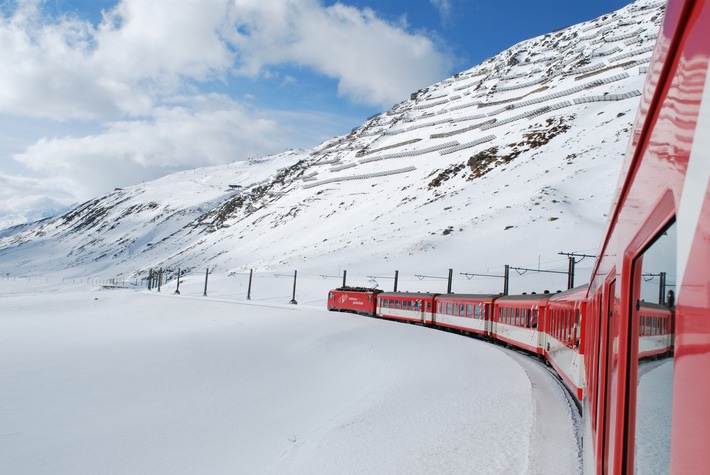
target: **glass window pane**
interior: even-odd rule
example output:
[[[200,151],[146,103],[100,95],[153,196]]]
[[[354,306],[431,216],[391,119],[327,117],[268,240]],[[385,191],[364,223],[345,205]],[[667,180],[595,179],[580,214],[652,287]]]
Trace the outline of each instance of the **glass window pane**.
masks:
[[[670,473],[670,459],[671,416],[674,362],[672,324],[675,312],[676,228],[674,224],[658,236],[651,246],[634,261],[635,293],[632,297],[637,325],[635,335],[638,340],[638,354],[634,360],[638,376],[636,400],[630,404],[635,405],[635,434],[630,435],[634,441],[634,470],[635,474]]]

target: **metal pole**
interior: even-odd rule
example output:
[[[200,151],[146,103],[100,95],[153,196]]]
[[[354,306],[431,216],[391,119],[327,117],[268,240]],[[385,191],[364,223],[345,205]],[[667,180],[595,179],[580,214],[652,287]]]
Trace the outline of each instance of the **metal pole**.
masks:
[[[346,287],[346,281],[347,271],[345,270],[343,270],[343,279],[342,286],[343,288]]]
[[[149,291],[152,290],[152,273],[153,273],[152,269],[149,269],[148,284],[148,289]]]
[[[247,300],[250,300],[251,291],[253,274],[253,269],[250,269],[249,281],[248,286]]]
[[[207,267],[205,277],[205,282],[203,296],[207,296],[207,290],[208,280],[209,270]]]
[[[288,303],[293,304],[297,304],[297,302],[295,299],[296,290],[297,276],[297,271],[294,271],[294,275],[293,292],[291,301]]]
[[[394,283],[394,285],[393,292],[397,292],[398,284],[398,274],[399,274],[398,270],[395,270]]]
[[[568,257],[569,262],[568,271],[568,289],[572,289],[574,287],[575,267],[575,259],[572,255]]]
[[[451,294],[452,288],[453,269],[450,268],[449,270],[448,279],[447,294]]]
[[[178,268],[177,277],[177,282],[176,289],[174,293],[178,295],[180,295],[179,287],[180,283],[180,268]]]
[[[158,292],[162,291],[161,290],[163,274],[163,272],[162,267],[158,272]]]
[[[504,270],[504,286],[503,295],[508,295],[509,289],[509,274],[510,266],[506,264]]]
[[[660,272],[659,295],[658,303],[662,306],[665,302],[666,288],[666,272]]]

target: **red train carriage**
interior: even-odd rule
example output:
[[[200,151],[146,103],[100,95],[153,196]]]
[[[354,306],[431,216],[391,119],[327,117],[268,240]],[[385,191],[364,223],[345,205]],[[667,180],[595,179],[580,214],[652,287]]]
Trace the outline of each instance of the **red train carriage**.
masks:
[[[528,294],[526,295],[502,296],[495,300],[492,328],[492,336],[499,340],[536,354],[545,355],[545,330],[547,326],[547,307],[550,294]]]
[[[673,347],[673,312],[672,308],[664,304],[653,304],[645,302],[641,302],[639,306],[639,323],[638,358],[657,357],[661,357],[671,352]]]
[[[434,299],[437,294],[421,293],[407,293],[395,292],[389,293],[385,292],[378,295],[376,314],[382,318],[413,322],[429,325],[433,324]]]
[[[710,388],[710,142],[710,0],[669,0],[649,70],[622,172],[608,228],[589,286],[586,326],[586,368],[584,462],[585,472],[604,474],[657,473],[706,473],[710,464],[710,405],[707,400]],[[670,347],[663,359],[649,363],[643,358],[648,317],[655,318],[643,302],[656,302],[666,321]]]
[[[451,328],[486,336],[490,335],[493,302],[499,295],[489,294],[443,294],[437,296],[435,300],[435,306],[434,321],[437,326]]]
[[[572,393],[581,401],[583,396],[584,388],[584,360],[583,323],[585,319],[587,285],[552,295],[548,302],[548,322],[546,334],[546,346],[547,360],[563,380]]]
[[[372,316],[375,314],[375,310],[377,299],[377,295],[382,292],[381,290],[357,287],[343,287],[329,291],[328,300],[327,304],[328,310],[335,311],[342,311],[355,313]]]

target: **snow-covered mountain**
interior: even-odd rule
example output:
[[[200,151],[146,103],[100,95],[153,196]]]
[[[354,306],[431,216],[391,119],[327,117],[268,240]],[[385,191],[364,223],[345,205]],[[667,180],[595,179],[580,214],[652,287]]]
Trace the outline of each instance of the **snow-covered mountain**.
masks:
[[[616,12],[518,44],[477,66],[412,94],[390,110],[371,118],[346,136],[333,138],[310,150],[292,150],[274,156],[172,174],[155,181],[115,191],[85,203],[60,216],[0,233],[0,274],[141,278],[152,268],[211,271],[229,274],[251,269],[273,272],[290,269],[328,275],[347,269],[355,282],[396,269],[409,275],[439,274],[452,267],[459,273],[498,273],[504,265],[566,269],[567,258],[557,254],[562,251],[596,253],[602,233],[666,2],[640,0]],[[465,290],[490,291],[499,289],[495,278]]]

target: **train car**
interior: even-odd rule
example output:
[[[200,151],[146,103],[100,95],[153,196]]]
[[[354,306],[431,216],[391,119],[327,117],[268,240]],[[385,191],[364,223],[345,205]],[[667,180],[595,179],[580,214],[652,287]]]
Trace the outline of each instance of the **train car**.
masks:
[[[587,390],[584,399],[584,468],[586,473],[607,474],[656,473],[706,473],[710,464],[710,405],[707,400],[710,388],[710,191],[710,0],[669,0],[645,81],[641,101],[620,176],[618,190],[609,215],[609,223],[590,282],[585,333]],[[644,301],[669,308],[670,346],[661,359],[649,363],[645,360],[641,318],[647,316]]]
[[[437,294],[423,293],[393,292],[383,292],[377,296],[377,305],[376,312],[377,316],[388,319],[412,322],[427,325],[432,325],[434,320],[433,316],[434,312],[434,299]]]
[[[434,324],[441,327],[445,327],[483,336],[489,336],[491,332],[492,305],[499,294],[443,294],[436,297],[435,301]]]
[[[656,358],[665,356],[672,351],[673,345],[673,308],[665,304],[654,304],[645,302],[641,302],[639,306],[639,337],[638,358]]]
[[[551,296],[548,302],[548,322],[546,332],[546,353],[548,361],[562,379],[573,395],[581,402],[583,395],[585,383],[583,323],[586,318],[586,296],[588,287],[584,285]]]
[[[382,292],[381,290],[359,287],[340,287],[329,291],[327,303],[328,310],[356,313],[364,315],[374,316],[375,314],[377,299],[377,295]]]
[[[545,333],[547,326],[547,311],[548,301],[552,294],[547,293],[534,294],[504,296],[497,298],[493,307],[493,321],[491,327],[491,336],[498,340],[543,357],[546,351],[546,340]]]

